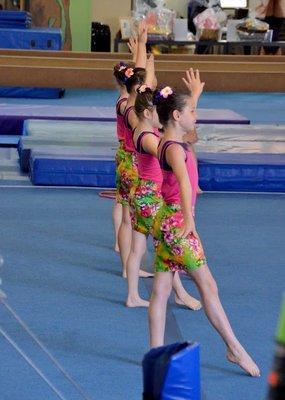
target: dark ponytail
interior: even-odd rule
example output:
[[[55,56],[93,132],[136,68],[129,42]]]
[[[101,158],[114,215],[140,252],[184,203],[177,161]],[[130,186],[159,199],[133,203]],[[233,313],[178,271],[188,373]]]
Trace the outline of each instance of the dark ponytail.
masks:
[[[163,127],[167,126],[169,122],[173,119],[173,112],[178,109],[181,113],[187,104],[187,100],[189,97],[189,95],[181,93],[174,92],[170,87],[165,87],[154,92],[153,103],[156,107],[157,112],[159,117],[159,120]]]
[[[119,86],[124,87],[127,79],[126,75],[126,71],[133,67],[133,64],[129,63],[126,63],[122,61],[121,62],[115,65],[113,70],[113,74]]]
[[[131,76],[127,77],[126,81],[125,79],[125,85],[127,89],[128,93],[132,93],[131,92],[134,86],[138,85],[142,85],[145,79],[146,73],[144,68],[135,68],[132,70],[133,74]]]
[[[154,105],[153,102],[153,98],[154,92],[148,87],[145,86],[147,85],[141,85],[137,90],[137,94],[135,104],[135,112],[139,119],[143,114],[144,110],[148,109],[149,110],[153,109]]]

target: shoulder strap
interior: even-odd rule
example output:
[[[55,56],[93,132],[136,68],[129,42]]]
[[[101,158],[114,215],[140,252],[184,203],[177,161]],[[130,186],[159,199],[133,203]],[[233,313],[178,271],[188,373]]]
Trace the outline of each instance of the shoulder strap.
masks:
[[[145,135],[150,134],[155,136],[156,137],[158,136],[152,131],[144,131],[140,133],[137,139],[137,144],[136,149],[139,153],[143,154],[147,154],[149,153],[145,151],[143,147],[142,140],[143,139]]]
[[[170,165],[168,163],[166,159],[166,151],[170,145],[175,144],[181,145],[185,152],[186,159],[185,160],[186,162],[187,158],[187,154],[185,150],[184,144],[180,142],[174,141],[166,141],[162,146],[159,157],[159,161],[162,169],[166,170],[167,171],[172,171],[172,169]]]
[[[130,111],[132,111],[134,108],[134,106],[132,106],[128,107],[125,111],[123,116],[124,120],[124,122],[125,126],[129,129],[133,129],[132,128],[129,123],[128,119]]]
[[[116,111],[117,115],[122,116],[123,116],[123,115],[120,110],[122,104],[127,101],[127,98],[122,98],[118,100],[116,104]]]

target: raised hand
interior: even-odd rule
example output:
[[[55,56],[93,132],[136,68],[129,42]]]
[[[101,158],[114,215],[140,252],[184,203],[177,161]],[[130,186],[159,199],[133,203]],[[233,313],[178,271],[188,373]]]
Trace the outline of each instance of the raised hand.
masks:
[[[198,69],[194,72],[193,68],[190,68],[186,73],[186,79],[183,77],[182,79],[185,85],[190,92],[192,96],[198,99],[203,91],[204,86],[206,82],[201,82],[200,77],[199,71]]]
[[[138,41],[136,36],[132,36],[131,38],[130,36],[129,42],[127,44],[131,53],[133,56],[133,61],[135,61],[137,56],[138,48]]]

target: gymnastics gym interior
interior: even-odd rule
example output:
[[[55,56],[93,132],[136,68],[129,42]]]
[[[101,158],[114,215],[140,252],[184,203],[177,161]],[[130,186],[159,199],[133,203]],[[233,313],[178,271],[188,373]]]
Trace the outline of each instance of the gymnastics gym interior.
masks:
[[[285,400],[285,298],[282,304],[285,282],[285,95],[285,0],[190,1],[186,0],[0,0],[0,326],[0,400],[88,400]],[[148,311],[145,307],[126,308],[127,282],[122,276],[120,256],[114,249],[114,233],[112,219],[116,182],[115,156],[118,145],[115,107],[118,91],[113,75],[114,65],[132,60],[127,43],[141,18],[146,19],[148,30],[147,51],[153,53],[158,84],[183,90],[182,78],[190,68],[198,69],[205,87],[198,104],[196,127],[199,141],[195,142],[201,191],[197,200],[195,220],[211,270],[218,284],[220,297],[237,336],[261,368],[261,376],[254,379],[226,360],[224,344],[210,325],[203,310],[195,311],[177,304],[172,293],[167,308],[165,346],[152,353],[149,348]],[[149,299],[152,291],[153,278],[139,280],[139,292],[144,299]],[[154,252],[150,237],[142,266],[152,273]],[[199,294],[191,279],[181,273],[184,288],[199,299]]]

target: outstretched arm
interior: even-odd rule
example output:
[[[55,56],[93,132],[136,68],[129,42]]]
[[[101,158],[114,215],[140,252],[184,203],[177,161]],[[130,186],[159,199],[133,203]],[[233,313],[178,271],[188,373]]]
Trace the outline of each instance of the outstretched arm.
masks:
[[[146,53],[147,31],[147,27],[146,23],[143,19],[139,24],[138,33],[138,48],[137,57],[135,65],[135,68],[146,68],[146,62],[147,58]],[[133,110],[129,113],[128,121],[133,130],[137,125],[138,123],[138,118]],[[138,84],[131,93],[128,99],[127,107],[129,107],[134,106],[136,98],[136,90],[138,86]]]
[[[147,56],[146,52],[147,34],[147,25],[144,19],[139,23],[138,32],[138,47],[137,56],[135,64],[136,69],[137,68],[146,68]]]
[[[186,73],[186,78],[183,77],[182,79],[185,85],[189,91],[194,102],[195,107],[197,107],[198,102],[199,98],[203,91],[205,83],[200,81],[200,76],[198,68],[194,73],[194,71],[191,67]]]
[[[137,36],[133,36],[129,39],[128,46],[130,51],[133,57],[132,61],[135,63],[137,58],[138,48],[138,43]]]

